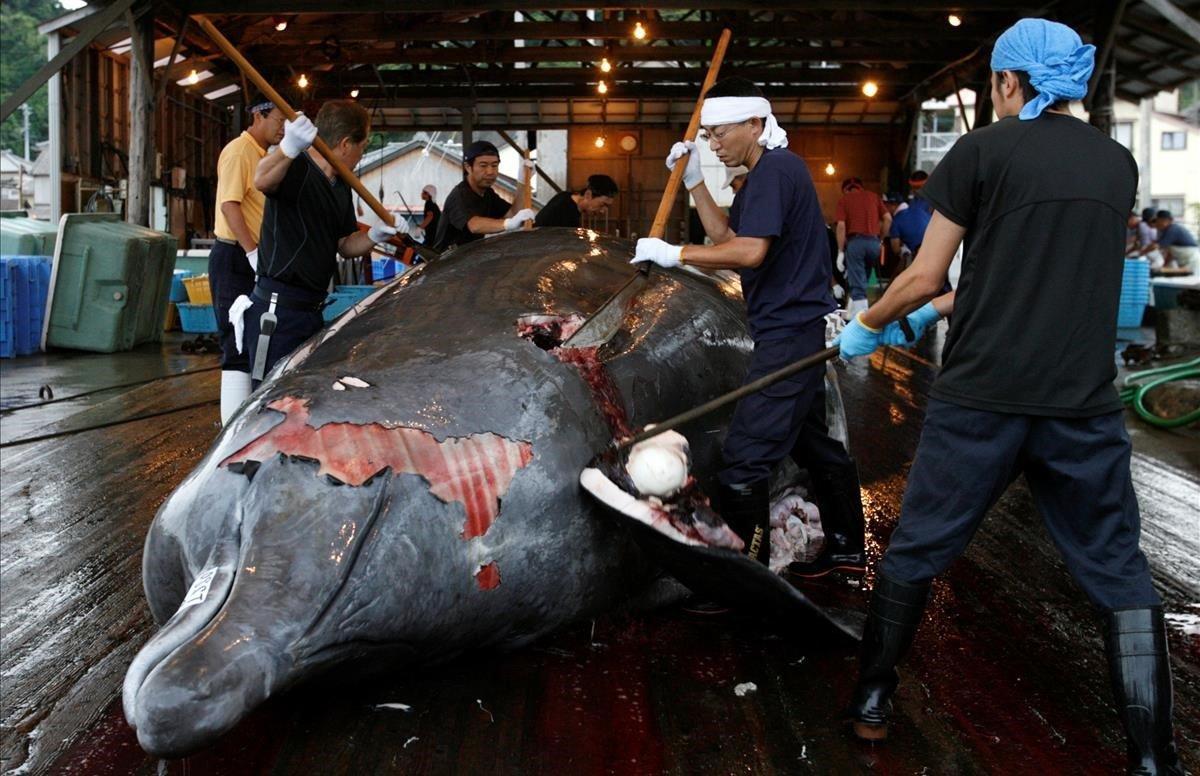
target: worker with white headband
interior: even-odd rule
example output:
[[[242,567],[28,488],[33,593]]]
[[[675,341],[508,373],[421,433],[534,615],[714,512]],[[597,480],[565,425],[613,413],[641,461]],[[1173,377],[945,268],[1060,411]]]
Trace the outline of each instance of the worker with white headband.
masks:
[[[761,89],[746,79],[728,77],[707,91],[701,113],[702,137],[727,168],[745,167],[749,172],[727,215],[718,207],[705,184],[695,143],[676,143],[667,159],[667,167],[685,163],[684,184],[692,195],[711,245],[674,245],[652,238],[638,240],[634,262],[651,261],[665,268],[692,265],[705,270],[730,269],[740,272],[754,350],[747,383],[825,348],[825,316],[836,308],[831,292],[831,266],[826,229],[814,185],[804,160],[787,149],[787,134],[779,126]],[[769,475],[788,454],[810,472],[826,535],[825,548],[817,561],[792,570],[807,577],[837,571],[863,572],[863,518],[857,470],[843,445],[829,436],[825,418],[824,369],[816,366],[739,401],[723,449],[720,500],[721,515],[746,544],[748,555],[765,563],[769,556]]]

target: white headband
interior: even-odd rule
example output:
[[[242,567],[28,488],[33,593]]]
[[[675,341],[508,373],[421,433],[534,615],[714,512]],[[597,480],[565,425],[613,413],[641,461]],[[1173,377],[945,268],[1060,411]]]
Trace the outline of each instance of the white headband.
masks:
[[[787,134],[778,124],[773,114],[768,100],[761,97],[715,97],[705,99],[702,106],[701,117],[701,125],[707,127],[738,123],[755,117],[764,119],[764,129],[757,142],[769,149],[787,146]]]
[[[422,190],[423,193],[428,193],[432,199],[437,197],[437,190],[435,186],[431,184],[425,186]]]

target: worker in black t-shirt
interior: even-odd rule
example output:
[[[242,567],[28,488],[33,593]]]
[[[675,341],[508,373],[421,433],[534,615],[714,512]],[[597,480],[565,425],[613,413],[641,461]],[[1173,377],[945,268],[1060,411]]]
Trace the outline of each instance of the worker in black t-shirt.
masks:
[[[511,205],[500,197],[493,189],[499,170],[500,153],[493,143],[477,140],[464,152],[464,168],[467,176],[451,191],[444,204],[439,230],[434,246],[437,251],[445,251],[482,238],[486,235],[516,230],[535,217],[532,210],[518,208],[523,187],[528,185],[528,171],[531,163],[522,162],[517,195]]]
[[[332,165],[310,147],[318,132],[345,166],[352,169],[358,164],[369,138],[369,114],[360,104],[347,100],[331,100],[322,106],[314,123],[302,114],[285,124],[283,140],[257,167],[254,183],[266,198],[258,258],[259,276],[243,318],[245,338],[255,388],[275,364],[323,327],[322,308],[337,267],[337,255],[349,258],[368,255],[374,246],[398,234],[397,229],[382,223],[365,232],[359,231],[349,186],[338,177]]]
[[[857,734],[868,739],[883,738],[898,677],[894,667],[908,649],[922,617],[931,581],[963,552],[985,514],[1017,476],[1024,474],[1038,509],[1072,576],[1104,617],[1110,670],[1120,715],[1127,734],[1131,774],[1182,773],[1172,738],[1170,674],[1161,604],[1139,544],[1139,510],[1130,475],[1131,447],[1114,381],[1115,338],[1124,264],[1125,222],[1137,192],[1138,167],[1127,149],[1069,113],[1069,100],[1083,98],[1093,67],[1093,52],[1070,27],[1039,19],[1024,19],[998,38],[992,56],[992,99],[1000,121],[959,138],[921,192],[935,210],[914,264],[892,282],[884,296],[847,326],[840,338],[842,357],[856,357],[907,339],[896,321],[905,315],[914,334],[953,310],[941,371],[934,383],[898,523],[880,567],[864,636],[860,679],[849,710]],[[958,245],[966,240],[958,291],[937,297]]]
[[[581,213],[596,214],[610,207],[618,192],[618,186],[612,178],[606,175],[598,174],[589,176],[585,187],[577,191],[564,191],[555,195],[538,214],[534,224],[539,227],[564,227],[577,228],[581,226]]]

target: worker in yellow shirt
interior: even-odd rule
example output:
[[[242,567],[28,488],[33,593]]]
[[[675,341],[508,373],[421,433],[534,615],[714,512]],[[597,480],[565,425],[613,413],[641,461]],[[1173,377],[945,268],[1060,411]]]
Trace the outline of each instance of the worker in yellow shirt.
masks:
[[[209,278],[219,333],[222,372],[220,410],[222,424],[226,423],[251,391],[250,365],[246,353],[238,353],[233,325],[230,321],[230,307],[239,296],[249,295],[254,288],[258,247],[265,201],[264,196],[254,185],[254,171],[271,146],[279,143],[283,136],[285,116],[271,101],[260,99],[250,103],[251,126],[224,147],[218,160],[215,228],[216,240],[209,259]]]

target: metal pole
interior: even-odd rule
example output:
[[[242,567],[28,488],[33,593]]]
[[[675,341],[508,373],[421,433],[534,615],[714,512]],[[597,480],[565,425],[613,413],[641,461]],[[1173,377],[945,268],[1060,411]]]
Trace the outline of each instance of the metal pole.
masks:
[[[49,79],[48,88],[48,113],[49,145],[48,150],[50,171],[49,191],[50,219],[57,223],[62,215],[62,160],[63,156],[62,85],[61,71],[57,70]],[[48,60],[53,60],[59,55],[61,39],[58,31],[49,34],[47,44]]]

